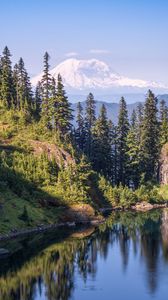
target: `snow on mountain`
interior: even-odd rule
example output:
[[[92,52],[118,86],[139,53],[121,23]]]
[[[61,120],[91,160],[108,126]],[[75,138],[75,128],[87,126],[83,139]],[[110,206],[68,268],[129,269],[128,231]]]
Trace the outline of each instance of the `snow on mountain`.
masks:
[[[126,87],[135,88],[149,88],[168,89],[168,87],[158,83],[154,82],[149,82],[144,80],[136,79],[131,79],[127,77],[122,76],[113,71],[105,62],[100,61],[96,59],[84,60],[80,60],[72,58],[64,61],[51,70],[50,73],[56,80],[59,73],[60,73],[63,79],[64,84],[67,89],[72,90],[70,89],[76,90],[99,89],[103,89],[101,90],[109,89]],[[36,86],[37,82],[41,80],[43,74],[41,74],[31,79],[31,81],[33,86]]]

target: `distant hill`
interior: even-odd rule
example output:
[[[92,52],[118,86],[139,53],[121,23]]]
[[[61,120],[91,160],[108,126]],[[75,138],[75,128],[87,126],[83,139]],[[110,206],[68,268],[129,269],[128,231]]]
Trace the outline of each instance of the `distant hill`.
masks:
[[[114,124],[118,123],[117,122],[118,115],[119,109],[119,103],[110,103],[103,101],[96,101],[96,116],[100,115],[99,114],[100,109],[102,105],[103,104],[104,104],[107,110],[107,115],[109,119],[111,119]],[[128,114],[129,118],[131,115],[133,110],[136,109],[139,103],[143,101],[139,101],[134,103],[128,104],[127,103]],[[167,105],[168,105],[168,95],[166,94],[164,95],[160,95],[157,97],[160,102],[162,99],[165,100]],[[77,103],[72,103],[72,108],[74,111],[73,113],[75,117],[75,119],[76,121],[77,109]],[[84,110],[85,110],[86,106],[86,101],[82,101],[81,103]],[[75,122],[74,121],[74,126],[75,124]]]

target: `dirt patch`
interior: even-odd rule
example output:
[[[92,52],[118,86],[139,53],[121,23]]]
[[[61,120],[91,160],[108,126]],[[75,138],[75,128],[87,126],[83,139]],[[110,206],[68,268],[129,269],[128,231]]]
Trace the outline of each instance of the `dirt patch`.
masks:
[[[75,159],[66,151],[54,144],[46,143],[48,142],[44,142],[32,140],[31,139],[30,144],[33,149],[34,154],[39,156],[45,153],[50,160],[55,159],[56,162],[59,167],[63,166],[66,167],[70,165],[74,165],[75,163]]]

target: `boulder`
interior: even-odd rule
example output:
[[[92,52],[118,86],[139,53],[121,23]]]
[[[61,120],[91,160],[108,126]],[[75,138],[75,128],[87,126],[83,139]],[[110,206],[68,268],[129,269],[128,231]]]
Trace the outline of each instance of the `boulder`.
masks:
[[[143,201],[143,202],[138,203],[134,206],[132,208],[138,211],[147,211],[152,209],[155,207],[153,205],[147,202]]]

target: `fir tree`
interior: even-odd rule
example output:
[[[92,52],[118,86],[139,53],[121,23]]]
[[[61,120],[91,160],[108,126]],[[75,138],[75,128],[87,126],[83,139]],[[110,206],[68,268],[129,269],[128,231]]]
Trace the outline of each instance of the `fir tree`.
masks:
[[[85,152],[89,159],[92,155],[92,146],[93,142],[92,135],[92,129],[94,125],[96,120],[95,109],[96,108],[95,103],[94,97],[92,93],[90,93],[87,98],[86,103],[86,107],[85,124],[86,139],[85,148]]]
[[[1,96],[1,100],[6,107],[9,108],[11,107],[13,101],[14,95],[14,90],[12,72],[12,66],[10,58],[11,56],[10,52],[7,46],[6,46],[3,51],[3,55],[1,59],[1,93],[0,91]]]
[[[40,81],[37,83],[37,85],[35,91],[35,112],[37,117],[39,117],[41,112],[42,102],[42,85]]]
[[[30,79],[27,72],[25,68],[24,62],[22,58],[20,58],[19,62],[14,67],[13,75],[13,79],[15,90],[15,101],[14,101],[17,108],[18,109],[27,109],[25,108],[30,109],[33,99],[33,95],[31,87]]]
[[[49,109],[48,110],[48,114],[50,125],[50,129],[54,129],[55,127],[54,123],[56,123],[55,120],[57,119],[58,109],[58,104],[56,92],[56,82],[54,78],[52,76],[51,80],[51,84],[50,88],[51,92],[49,93],[51,93],[48,101],[48,105]]]
[[[138,143],[141,144],[142,130],[143,122],[143,118],[144,108],[142,103],[139,103],[136,110],[136,127],[137,135]]]
[[[50,65],[49,64],[49,60],[50,58],[48,53],[46,52],[44,55],[44,66],[42,79],[41,83],[42,87],[42,109],[41,113],[42,115],[42,119],[46,127],[49,128],[51,127],[50,120],[50,114],[49,109],[50,111],[49,102],[51,95],[51,76],[49,72]]]
[[[112,162],[111,149],[111,140],[109,122],[108,122],[106,109],[104,104],[103,104],[100,111],[100,114],[94,125],[92,130],[93,136],[93,150],[92,162],[95,170],[101,173],[110,179],[111,175]]]
[[[71,106],[66,95],[62,81],[62,78],[60,74],[58,74],[57,84],[55,101],[54,108],[54,122],[56,130],[58,130],[63,138],[66,134],[70,133],[72,126],[71,122],[72,120],[73,119]]]
[[[111,172],[111,181],[114,186],[117,182],[118,176],[118,171],[117,154],[117,126],[114,125],[110,119],[109,121],[109,125],[111,145],[111,157],[112,161]]]
[[[127,153],[126,155],[127,149],[127,136],[129,129],[129,125],[127,108],[126,103],[124,98],[122,97],[120,101],[120,106],[118,119],[117,134],[117,150],[118,174],[118,179],[117,181],[119,185],[120,183],[124,186],[127,182]]]
[[[157,109],[157,98],[155,98],[154,94],[149,90],[147,99],[146,100],[144,108],[144,113],[142,131],[142,139],[141,143],[142,153],[141,157],[142,159],[142,168],[144,175],[145,182],[146,181],[154,179],[155,179],[156,181],[158,168],[159,148],[159,131],[157,115],[158,110]]]
[[[84,150],[85,140],[85,127],[83,113],[83,108],[80,102],[78,102],[77,107],[77,117],[76,121],[77,123],[77,127],[75,131],[75,137],[76,143],[79,149]]]
[[[131,122],[129,130],[126,141],[127,143],[127,153],[126,151],[127,157],[127,171],[128,181],[128,185],[132,187],[137,188],[140,180],[140,145],[138,139],[139,139],[138,135],[137,126],[137,115],[134,109],[131,118]]]

